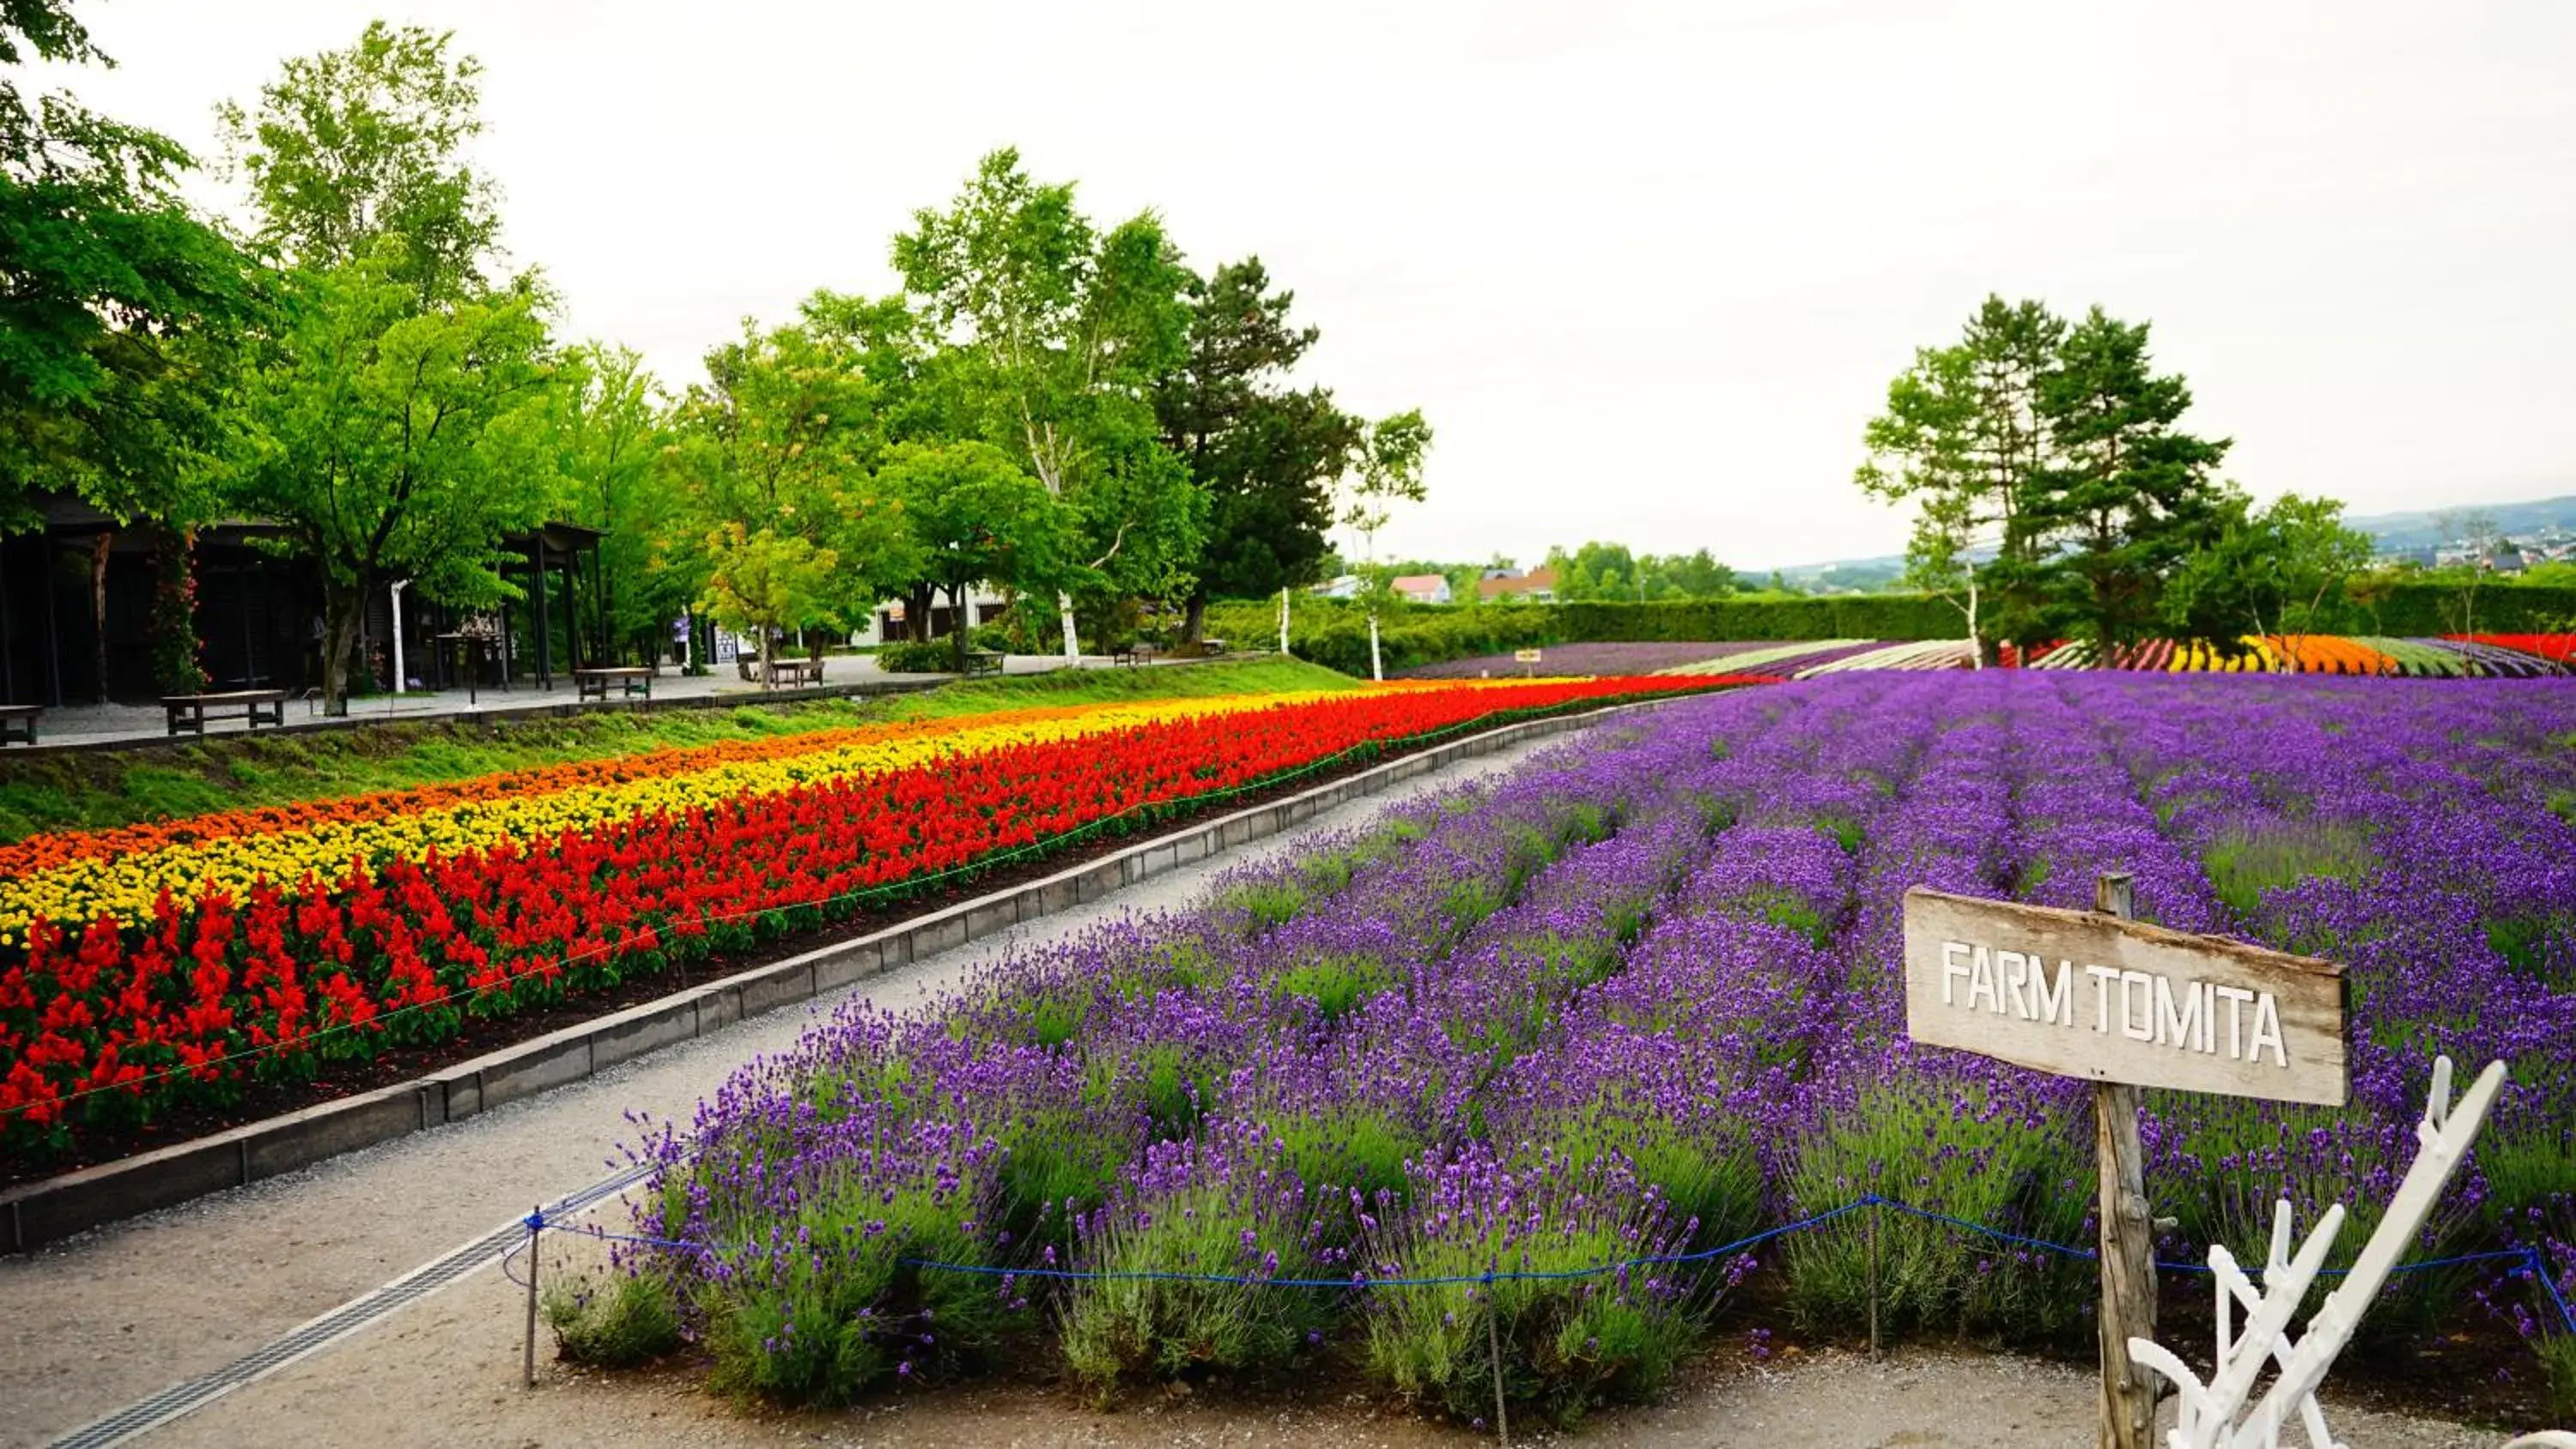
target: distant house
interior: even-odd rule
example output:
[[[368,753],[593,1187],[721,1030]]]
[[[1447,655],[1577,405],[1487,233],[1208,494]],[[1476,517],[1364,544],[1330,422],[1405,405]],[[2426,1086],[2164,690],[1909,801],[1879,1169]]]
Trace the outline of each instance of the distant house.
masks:
[[[1554,599],[1557,580],[1553,567],[1543,566],[1532,570],[1508,569],[1489,569],[1477,585],[1480,601],[1493,602],[1508,598],[1536,601],[1549,601]]]
[[[1390,588],[1398,595],[1414,603],[1431,604],[1446,604],[1451,602],[1453,597],[1451,586],[1446,576],[1439,574],[1398,576],[1391,581]]]

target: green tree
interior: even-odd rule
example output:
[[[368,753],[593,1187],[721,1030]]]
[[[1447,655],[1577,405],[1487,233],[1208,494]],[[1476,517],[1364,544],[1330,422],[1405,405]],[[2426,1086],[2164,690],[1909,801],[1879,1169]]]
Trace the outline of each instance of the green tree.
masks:
[[[324,696],[327,713],[345,714],[349,666],[368,597],[378,585],[409,578],[428,596],[462,604],[488,604],[509,592],[495,569],[494,543],[502,535],[540,522],[559,487],[546,417],[551,369],[542,293],[528,280],[488,296],[422,309],[399,247],[351,264],[289,273],[276,331],[259,346],[242,385],[250,440],[236,479],[241,507],[282,524],[296,547],[320,565],[325,594]]]
[[[2222,493],[2212,474],[2230,446],[2227,440],[2203,440],[2176,427],[2192,398],[2183,377],[2153,372],[2148,324],[2123,324],[2096,307],[2063,339],[2057,367],[2044,376],[2040,408],[2056,460],[2033,473],[2011,526],[2047,545],[2053,613],[2094,644],[2099,658],[2151,631],[2161,618],[2166,575],[2220,528]]]
[[[1206,279],[1189,279],[1188,354],[1155,388],[1154,401],[1165,445],[1188,463],[1191,478],[1210,500],[1204,544],[1192,570],[1183,638],[1197,640],[1210,596],[1261,596],[1316,581],[1333,520],[1331,484],[1347,468],[1362,427],[1321,388],[1292,389],[1285,380],[1321,334],[1289,323],[1294,293],[1273,290],[1265,267],[1257,257],[1220,266]]]
[[[970,628],[968,603],[974,584],[999,585],[1015,595],[1048,595],[1066,586],[1078,529],[1065,505],[1025,472],[1007,452],[980,441],[966,440],[942,445],[907,443],[895,448],[877,478],[881,487],[905,507],[923,576],[948,591],[951,600],[956,668],[964,670]]]
[[[232,329],[258,302],[252,270],[231,243],[180,200],[176,181],[195,164],[186,151],[162,135],[96,115],[61,93],[27,99],[13,80],[0,75],[0,355],[0,536],[40,525],[35,482],[75,493],[124,527],[146,517],[161,522],[162,598],[185,603],[187,529],[211,511]],[[10,0],[0,7],[0,65],[39,59],[112,65],[60,0]],[[99,698],[106,688],[105,568],[115,532],[100,533],[90,574]],[[193,621],[179,608],[156,616],[156,633],[193,632]],[[194,662],[193,642],[168,653]]]
[[[665,625],[694,599],[696,588],[676,589],[666,570],[656,569],[656,537],[676,524],[681,500],[666,496],[671,475],[659,462],[666,435],[659,389],[636,351],[611,344],[590,341],[567,349],[561,358],[549,413],[556,472],[565,487],[549,511],[553,517],[601,531],[601,576],[594,600],[605,637],[659,646]]]
[[[2036,300],[2010,304],[1991,294],[1971,318],[1957,345],[1918,349],[1913,366],[1890,383],[1885,411],[1864,426],[1865,458],[1854,479],[1865,492],[1892,503],[1915,501],[1918,510],[1907,550],[1907,582],[1947,599],[1961,611],[1970,641],[1983,658],[1990,604],[2000,603],[2004,631],[2033,631],[2046,564],[2040,529],[2022,516],[2038,475],[2054,461],[2041,401],[2067,326]]]
[[[710,531],[705,546],[710,565],[706,587],[696,604],[722,625],[761,640],[763,668],[774,663],[773,641],[785,632],[836,618],[835,585],[842,561],[834,550],[816,546],[811,539],[768,530],[747,531],[741,523],[728,521]]]
[[[826,554],[834,561],[828,579],[790,592],[773,587],[765,598],[799,600],[803,614],[776,627],[794,630],[859,618],[913,572],[900,505],[880,490],[871,473],[883,439],[875,427],[874,390],[847,348],[803,323],[765,329],[746,319],[742,336],[707,353],[708,383],[693,387],[673,416],[674,441],[663,457],[668,482],[687,502],[678,527],[705,543],[696,560],[719,592],[730,560],[781,578]],[[803,539],[806,552],[781,551],[760,543],[764,540]],[[729,529],[739,530],[741,542],[719,547],[711,542]],[[764,662],[773,658],[771,639],[761,637]],[[730,591],[744,598],[758,593],[747,585]]]
[[[1739,583],[1733,568],[1715,560],[1709,550],[1702,548],[1688,555],[1665,556],[1655,560],[1655,570],[1666,592],[1689,600],[1727,598],[1737,591]]]
[[[950,392],[962,430],[1010,450],[1051,494],[1071,504],[1083,527],[1085,567],[1107,590],[1168,595],[1186,588],[1205,528],[1206,500],[1160,442],[1150,394],[1157,380],[1181,362],[1187,347],[1186,269],[1150,212],[1101,234],[1076,210],[1070,185],[1038,185],[1027,176],[1014,149],[990,153],[948,209],[918,211],[914,229],[894,239],[893,261],[935,338],[949,349],[955,373]],[[1057,597],[1065,655],[1079,655],[1073,599],[1069,589]]]
[[[1355,470],[1345,474],[1339,521],[1361,536],[1363,543],[1363,599],[1369,627],[1372,679],[1383,680],[1378,621],[1389,600],[1388,573],[1375,563],[1375,535],[1390,521],[1395,504],[1422,501],[1428,494],[1423,472],[1434,433],[1418,409],[1390,415],[1368,426],[1357,453]]]
[[[470,292],[485,285],[484,267],[497,244],[499,223],[492,187],[461,158],[461,149],[481,132],[478,61],[450,53],[452,34],[387,24],[379,19],[348,49],[289,59],[252,110],[227,102],[217,113],[236,167],[245,179],[259,219],[256,240],[295,265],[324,268],[380,255],[386,241],[393,246],[387,274],[412,286],[421,302]]]
[[[2166,624],[2179,636],[2200,639],[2233,654],[2244,634],[2285,636],[2286,663],[2295,671],[2299,636],[2336,631],[2348,623],[2350,581],[2369,566],[2374,551],[2370,537],[2343,523],[2344,505],[2329,498],[2284,495],[2257,512],[2242,492],[2227,488],[2215,502],[2215,536],[2188,556],[2169,579],[2163,603]]]

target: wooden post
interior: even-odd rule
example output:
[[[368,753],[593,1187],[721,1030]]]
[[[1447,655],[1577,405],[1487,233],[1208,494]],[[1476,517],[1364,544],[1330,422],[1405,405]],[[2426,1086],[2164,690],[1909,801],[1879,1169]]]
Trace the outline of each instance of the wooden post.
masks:
[[[1494,1274],[1490,1269],[1485,1281],[1486,1302],[1489,1332],[1489,1349],[1494,1388],[1498,1442],[1505,1449],[1509,1449],[1509,1442],[1504,1380],[1499,1340],[1499,1301],[1496,1296]]]
[[[2130,1338],[2155,1339],[2156,1297],[2150,1215],[2143,1187],[2143,1152],[2139,1130],[2140,1092],[2133,1084],[2102,1082],[2095,1086],[2100,1301],[2097,1318],[2101,1379],[2098,1443],[2101,1449],[2152,1449],[2155,1395],[2152,1380],[2130,1357]],[[2095,910],[2126,921],[2133,913],[2133,879],[2127,872],[2105,872],[2096,877]]]
[[[1868,1328],[1870,1356],[1874,1360],[1880,1359],[1883,1353],[1880,1320],[1881,1275],[1880,1225],[1881,1207],[1874,1199],[1870,1204],[1867,1227],[1868,1283]]]
[[[539,1236],[543,1209],[539,1206],[533,1209],[528,1221],[528,1269],[524,1350],[524,1385],[532,1390],[536,1385],[535,1345],[539,1300],[538,1275],[540,1249]]]

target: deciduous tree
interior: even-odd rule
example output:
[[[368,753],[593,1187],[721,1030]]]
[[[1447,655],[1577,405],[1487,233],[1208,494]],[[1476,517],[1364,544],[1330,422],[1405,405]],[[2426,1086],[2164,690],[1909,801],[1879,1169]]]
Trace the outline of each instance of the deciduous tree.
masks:
[[[1077,546],[1077,524],[1066,505],[1025,472],[1007,452],[980,441],[966,440],[940,445],[909,443],[894,448],[877,481],[887,494],[903,503],[923,576],[947,590],[951,598],[956,667],[963,671],[970,629],[969,598],[974,584],[990,583],[1020,595],[1046,596],[1068,586],[1072,550]]]
[[[920,210],[913,230],[894,239],[893,261],[937,340],[955,351],[958,413],[972,432],[1012,452],[1046,489],[1075,508],[1085,532],[1084,564],[1110,587],[1131,592],[1174,592],[1186,584],[1205,524],[1205,500],[1161,446],[1150,398],[1153,387],[1185,355],[1188,314],[1181,295],[1188,276],[1156,217],[1147,212],[1101,234],[1075,207],[1071,185],[1037,185],[1025,173],[1015,150],[990,153],[947,210]],[[1072,659],[1079,651],[1072,594],[1057,597],[1064,651]]]

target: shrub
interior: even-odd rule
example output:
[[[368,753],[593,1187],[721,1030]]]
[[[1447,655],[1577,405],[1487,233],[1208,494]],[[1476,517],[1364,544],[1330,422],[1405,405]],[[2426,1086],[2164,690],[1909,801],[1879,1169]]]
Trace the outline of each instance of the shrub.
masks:
[[[1666,1256],[1679,1248],[1681,1232],[1661,1198],[1621,1157],[1603,1156],[1585,1165],[1547,1154],[1522,1169],[1509,1168],[1479,1144],[1448,1155],[1429,1154],[1412,1164],[1409,1203],[1366,1235],[1372,1268],[1418,1279],[1494,1279],[1387,1288],[1372,1295],[1367,1350],[1369,1370],[1399,1393],[1462,1418],[1480,1419],[1493,1402],[1497,1353],[1504,1395],[1561,1423],[1573,1422],[1595,1404],[1652,1397],[1699,1333],[1697,1265],[1646,1264],[1572,1277],[1536,1277]]]
[[[926,642],[897,642],[881,646],[877,654],[880,669],[894,673],[934,673],[953,672],[956,665],[955,645],[950,639]]]
[[[590,1281],[554,1285],[545,1292],[544,1313],[557,1338],[561,1356],[574,1362],[603,1367],[629,1367],[653,1360],[678,1347],[681,1341],[680,1306],[669,1280],[656,1271],[612,1272],[604,1288]]]
[[[1321,1338],[1341,1296],[1329,1290],[1269,1286],[1277,1279],[1346,1273],[1345,1250],[1327,1242],[1306,1185],[1288,1166],[1282,1146],[1256,1121],[1211,1124],[1195,1141],[1161,1141],[1147,1151],[1130,1190],[1084,1223],[1077,1246],[1078,1266],[1118,1276],[1076,1280],[1065,1297],[1061,1345],[1074,1372],[1105,1392],[1121,1377],[1172,1377],[1199,1371],[1245,1372],[1286,1367]]]

